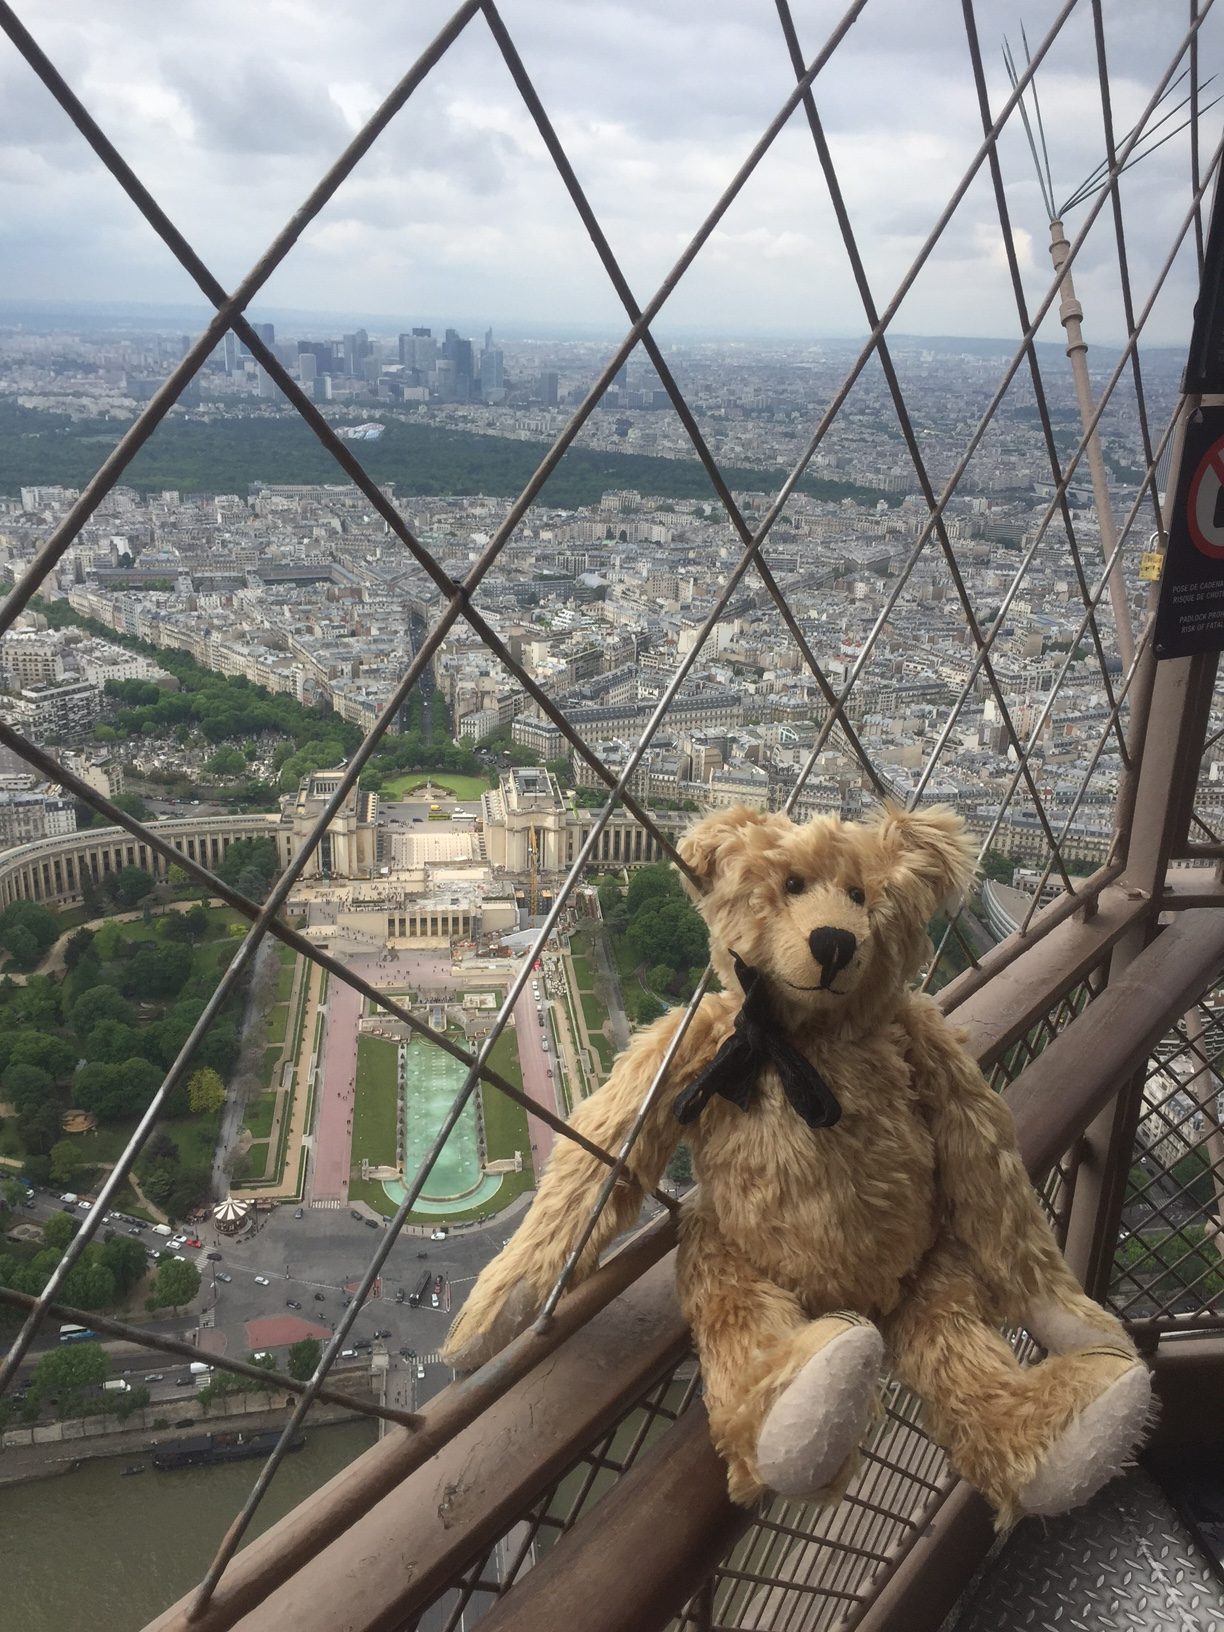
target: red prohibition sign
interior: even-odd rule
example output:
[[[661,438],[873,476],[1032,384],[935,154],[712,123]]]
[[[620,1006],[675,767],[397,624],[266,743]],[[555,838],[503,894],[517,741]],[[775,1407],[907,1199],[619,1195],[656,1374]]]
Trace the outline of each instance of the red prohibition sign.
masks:
[[[1224,437],[1214,443],[1200,461],[1191,482],[1187,498],[1186,520],[1192,541],[1200,553],[1213,560],[1224,560]],[[1205,504],[1206,514],[1201,508]]]

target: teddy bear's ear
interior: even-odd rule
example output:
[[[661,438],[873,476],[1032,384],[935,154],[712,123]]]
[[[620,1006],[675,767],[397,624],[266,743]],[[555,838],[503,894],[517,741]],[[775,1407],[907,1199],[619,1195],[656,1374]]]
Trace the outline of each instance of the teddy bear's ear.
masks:
[[[915,903],[924,918],[937,908],[958,903],[974,877],[976,862],[974,847],[962,817],[948,806],[937,805],[911,811],[889,803],[884,809],[876,825],[881,844],[885,890],[894,895],[923,887],[930,893],[927,903]]]
[[[776,824],[777,818],[741,805],[709,814],[687,831],[678,841],[677,852],[696,876],[702,888],[708,888],[731,853],[738,849],[749,834],[767,824]],[[700,895],[690,879],[682,874],[682,882],[692,895]]]

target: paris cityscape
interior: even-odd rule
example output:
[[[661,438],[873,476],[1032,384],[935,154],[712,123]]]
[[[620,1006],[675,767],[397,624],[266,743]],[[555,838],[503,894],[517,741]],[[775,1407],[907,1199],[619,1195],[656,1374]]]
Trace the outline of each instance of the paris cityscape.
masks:
[[[1070,873],[1088,874],[1108,856],[1128,712],[1108,601],[1087,621],[1103,564],[1086,475],[1068,484],[1078,562],[1058,504],[1043,419],[1023,368],[946,506],[940,540],[879,369],[866,368],[769,529],[762,556],[804,646],[755,568],[725,587],[859,349],[850,341],[684,341],[666,348],[669,364],[733,496],[739,527],[712,489],[655,368],[635,352],[480,583],[473,603],[521,672],[509,670],[462,619],[438,643],[288,898],[288,922],[387,997],[387,1010],[271,940],[220,1012],[100,1234],[70,1278],[71,1304],[195,1346],[198,1363],[66,1327],[33,1350],[5,1407],[3,1481],[20,1483],[63,1457],[67,1423],[85,1421],[96,1456],[224,1462],[217,1418],[249,1423],[249,1455],[273,1444],[275,1377],[309,1377],[465,1072],[414,1037],[395,1005],[470,1048],[479,1044],[608,795],[604,779],[541,705],[544,696],[615,776],[637,756],[627,790],[671,839],[700,811],[737,804],[861,818],[883,797],[941,799],[959,808],[984,852],[984,878],[959,931],[980,952],[1015,927],[1047,872],[1052,829]],[[229,334],[0,644],[4,724],[55,759],[71,786],[0,746],[0,919],[6,1035],[0,1158],[8,1220],[0,1282],[38,1291],[227,963],[243,920],[185,870],[89,809],[90,788],[257,903],[296,853],[444,607],[437,581],[324,452],[248,350]],[[470,337],[453,328],[322,330],[259,323],[256,332],[373,477],[408,531],[452,580],[480,563],[519,490],[596,380],[612,341]],[[490,1062],[559,1119],[599,1084],[636,1026],[692,992],[704,961],[704,932],[650,832],[616,808]],[[486,1088],[468,1104],[355,1324],[332,1381],[342,1397],[412,1411],[452,1380],[438,1350],[465,1290],[510,1232],[555,1138],[549,1122]],[[179,333],[95,318],[71,328],[0,328],[0,573],[16,584],[70,512],[89,476],[190,345]],[[930,487],[948,483],[1011,351],[1005,342],[896,339],[892,349]],[[1100,426],[1118,517],[1128,517],[1143,479],[1140,422],[1119,392]],[[1051,436],[1064,463],[1081,438],[1073,390],[1055,364],[1044,368]],[[1147,363],[1147,412],[1159,423],[1176,404],[1180,357],[1155,350]],[[311,1413],[333,1434],[367,1432],[361,1418],[334,1401]],[[250,1361],[267,1383],[210,1370],[218,1355]],[[1125,592],[1137,620],[1145,599],[1128,547]],[[678,1191],[690,1178],[683,1149],[667,1175]],[[966,613],[991,640],[981,663]],[[152,1581],[148,1614],[173,1594]],[[1103,385],[1114,357],[1092,355]]]

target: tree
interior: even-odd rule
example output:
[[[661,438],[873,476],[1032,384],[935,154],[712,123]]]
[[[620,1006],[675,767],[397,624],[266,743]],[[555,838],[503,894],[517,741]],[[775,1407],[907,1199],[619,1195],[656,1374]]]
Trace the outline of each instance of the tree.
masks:
[[[60,1416],[72,1415],[74,1408],[87,1393],[97,1388],[105,1381],[109,1371],[109,1360],[99,1343],[83,1342],[54,1349],[40,1359],[33,1375],[30,1393],[32,1399],[38,1403],[53,1399],[57,1402]]]
[[[20,1115],[31,1113],[48,1102],[52,1095],[52,1078],[48,1072],[37,1066],[19,1063],[8,1065],[3,1074],[4,1095]]]
[[[56,1211],[51,1214],[42,1226],[43,1237],[47,1246],[62,1252],[80,1229],[77,1219],[61,1211]]]
[[[108,880],[108,886],[118,904],[128,909],[133,908],[154,889],[155,882],[151,874],[145,869],[135,866],[124,866]]]
[[[149,821],[154,814],[144,799],[136,793],[125,792],[119,794],[112,799],[112,803],[120,810],[138,820],[144,822]]]
[[[150,1302],[150,1307],[181,1307],[191,1302],[199,1293],[201,1282],[199,1270],[192,1264],[171,1258],[162,1260],[158,1267],[154,1293]]]
[[[135,1019],[130,1005],[114,987],[106,984],[100,984],[87,989],[72,1003],[69,1016],[72,1027],[80,1037],[85,1038],[101,1021],[114,1021],[130,1027]]]
[[[241,750],[231,747],[221,747],[205,762],[203,770],[210,775],[233,776],[241,774],[246,768],[246,757]]]
[[[127,967],[124,980],[124,989],[129,995],[157,999],[177,996],[191,975],[193,962],[191,950],[184,945],[147,942],[138,947]]]
[[[0,913],[0,947],[6,948],[14,959],[25,966],[37,961],[48,951],[59,935],[59,920],[56,914],[45,907],[31,901],[15,901]]]
[[[37,940],[29,930],[18,924],[4,931],[4,943],[13,961],[19,968],[26,969],[30,968],[39,961],[39,949]]]
[[[322,1347],[320,1340],[316,1338],[306,1338],[292,1345],[288,1350],[287,1361],[289,1377],[301,1381],[308,1381],[318,1366]]]
[[[115,1063],[141,1054],[142,1035],[132,1026],[111,1020],[102,1020],[92,1028],[85,1040],[85,1050],[89,1060]]]
[[[90,949],[94,938],[94,932],[83,927],[72,934],[66,941],[63,954],[65,966],[70,971],[76,968]]]
[[[188,1092],[190,1109],[194,1113],[214,1113],[220,1110],[225,1101],[225,1084],[217,1072],[209,1068],[203,1068],[194,1072],[188,1082]]]
[[[101,1247],[101,1260],[113,1276],[117,1297],[124,1298],[144,1277],[148,1267],[145,1248],[138,1240],[122,1235],[117,1235]]]
[[[72,1138],[65,1138],[58,1141],[49,1152],[53,1182],[71,1189],[81,1168],[86,1164],[79,1142]]]
[[[17,1120],[18,1132],[27,1153],[27,1170],[33,1174],[33,1167],[29,1157],[47,1158],[52,1147],[60,1138],[62,1131],[62,1117],[61,1108],[53,1102],[46,1102],[20,1114]],[[50,1180],[50,1165],[48,1160],[47,1176]]]
[[[65,1081],[75,1066],[78,1056],[77,1050],[67,1041],[44,1030],[24,1028],[10,1040],[8,1054],[9,1063],[13,1068],[19,1065],[34,1066],[45,1071],[56,1081]]]

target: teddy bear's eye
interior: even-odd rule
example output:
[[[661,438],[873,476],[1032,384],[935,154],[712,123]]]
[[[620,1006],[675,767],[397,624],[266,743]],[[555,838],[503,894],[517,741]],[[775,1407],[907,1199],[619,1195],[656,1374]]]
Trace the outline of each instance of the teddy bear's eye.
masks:
[[[864,905],[866,900],[865,893],[862,888],[855,886],[848,887],[847,893],[852,902],[858,905]]]
[[[804,879],[795,875],[791,875],[786,879],[784,887],[786,893],[790,895],[797,895],[802,894],[806,886]]]

